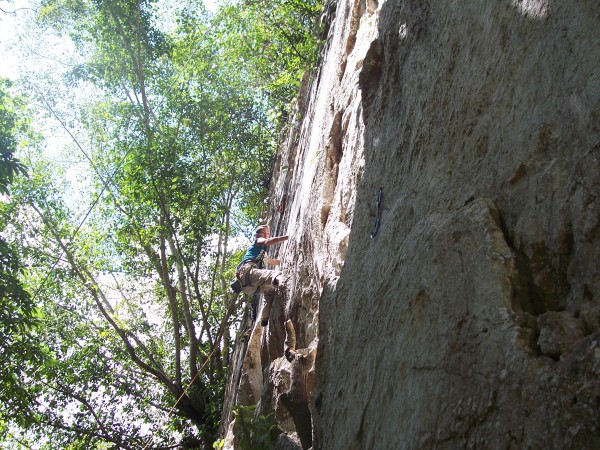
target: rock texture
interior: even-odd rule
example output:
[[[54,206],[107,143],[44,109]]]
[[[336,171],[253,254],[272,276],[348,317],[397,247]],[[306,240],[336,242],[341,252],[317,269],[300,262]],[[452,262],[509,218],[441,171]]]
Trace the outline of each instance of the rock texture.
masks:
[[[277,233],[291,235],[279,252],[287,284],[279,291],[268,328],[255,327],[230,402],[259,405],[261,414],[274,413],[281,448],[350,449],[455,448],[597,448],[600,441],[600,10],[596,0],[467,0],[341,0],[328,6],[329,34],[319,71],[306,79],[277,159],[270,200],[270,222]],[[228,403],[223,422],[229,448],[237,446]],[[294,325],[294,357],[286,359],[286,339],[285,321]]]

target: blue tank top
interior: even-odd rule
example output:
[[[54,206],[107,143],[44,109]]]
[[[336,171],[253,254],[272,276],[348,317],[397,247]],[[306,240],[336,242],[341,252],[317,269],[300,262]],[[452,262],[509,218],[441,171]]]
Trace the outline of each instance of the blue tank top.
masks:
[[[242,263],[250,261],[262,262],[262,258],[266,255],[267,250],[267,246],[263,245],[258,245],[256,239],[249,249],[248,249],[241,262]]]

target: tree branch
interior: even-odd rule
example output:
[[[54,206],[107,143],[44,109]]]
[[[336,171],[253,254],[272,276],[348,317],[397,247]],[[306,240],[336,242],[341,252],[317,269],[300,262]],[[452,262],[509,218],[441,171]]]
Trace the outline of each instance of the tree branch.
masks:
[[[91,295],[101,313],[120,337],[133,361],[139,366],[147,372],[151,374],[171,391],[175,395],[180,392],[180,388],[175,385],[164,373],[148,364],[139,357],[134,347],[128,337],[128,333],[120,327],[112,316],[112,308],[106,299],[91,273],[77,263],[74,255],[71,251],[68,245],[63,242],[57,231],[46,217],[32,201],[31,204],[32,207],[58,242],[62,250],[66,256],[72,269]]]

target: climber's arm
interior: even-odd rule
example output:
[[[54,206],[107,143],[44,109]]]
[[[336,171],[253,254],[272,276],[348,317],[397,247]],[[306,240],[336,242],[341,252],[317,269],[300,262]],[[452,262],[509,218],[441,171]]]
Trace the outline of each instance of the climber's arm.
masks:
[[[270,238],[262,238],[262,237],[257,239],[257,244],[260,245],[270,246],[273,245],[280,243],[286,240],[288,240],[289,236],[285,235],[285,236],[274,237]]]

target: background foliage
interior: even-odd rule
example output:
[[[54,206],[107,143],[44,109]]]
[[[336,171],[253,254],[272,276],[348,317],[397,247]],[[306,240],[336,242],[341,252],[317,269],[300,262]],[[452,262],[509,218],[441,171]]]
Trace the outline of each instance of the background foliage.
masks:
[[[302,72],[311,68],[318,50],[317,27],[321,5],[314,1],[232,2],[210,14],[200,2],[105,0],[44,0],[35,11],[35,32],[74,43],[72,56],[59,73],[34,72],[17,86],[30,97],[33,112],[17,114],[7,83],[2,86],[2,164],[0,180],[4,196],[0,204],[2,283],[0,316],[4,345],[1,378],[0,445],[27,448],[165,448],[178,443],[193,448],[215,442],[232,344],[243,307],[227,288],[240,251],[232,241],[260,218],[281,122],[277,120],[297,91]],[[32,117],[68,138],[61,147],[62,160],[47,150],[57,142],[40,142],[27,127],[15,128]],[[24,179],[24,164],[28,166],[29,176]]]

